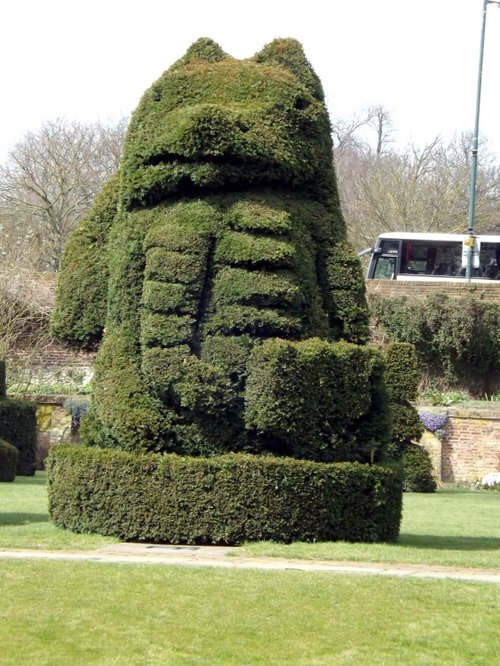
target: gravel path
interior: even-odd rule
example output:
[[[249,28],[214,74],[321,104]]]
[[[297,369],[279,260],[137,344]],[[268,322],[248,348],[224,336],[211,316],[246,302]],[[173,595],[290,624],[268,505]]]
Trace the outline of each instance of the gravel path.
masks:
[[[443,566],[349,562],[314,560],[291,560],[280,558],[246,557],[238,555],[239,548],[211,546],[182,546],[124,543],[104,547],[93,551],[56,551],[17,549],[0,549],[0,559],[19,559],[69,561],[89,561],[105,563],[118,563],[160,565],[173,565],[217,567],[236,569],[289,570],[309,572],[323,572],[351,574],[377,575],[420,578],[449,579],[500,584],[500,569],[479,569]]]

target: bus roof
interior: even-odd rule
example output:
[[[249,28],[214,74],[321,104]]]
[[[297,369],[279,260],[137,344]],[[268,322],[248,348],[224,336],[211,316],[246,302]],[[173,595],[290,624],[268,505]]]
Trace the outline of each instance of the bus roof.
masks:
[[[378,235],[378,239],[399,240],[431,241],[458,242],[462,242],[468,238],[468,233],[458,234],[431,232],[409,232],[404,231],[400,232],[389,232]],[[484,234],[475,234],[481,242],[488,243],[500,243],[500,235]]]

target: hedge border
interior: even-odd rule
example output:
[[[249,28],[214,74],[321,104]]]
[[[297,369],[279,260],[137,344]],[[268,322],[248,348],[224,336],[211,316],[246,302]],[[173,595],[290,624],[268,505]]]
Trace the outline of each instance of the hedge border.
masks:
[[[357,463],[322,463],[269,456],[255,456],[248,454],[231,454],[202,458],[173,454],[135,453],[105,449],[58,445],[53,447],[46,462],[49,476],[49,511],[54,524],[78,532],[94,532],[127,540],[184,544],[237,544],[247,541],[272,540],[281,542],[302,541],[395,541],[399,533],[402,503],[402,485],[400,476],[393,469]]]

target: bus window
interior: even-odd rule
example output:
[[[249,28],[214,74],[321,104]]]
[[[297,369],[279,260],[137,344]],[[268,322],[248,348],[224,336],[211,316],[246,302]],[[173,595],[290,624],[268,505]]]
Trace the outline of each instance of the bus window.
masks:
[[[489,279],[497,279],[500,277],[499,270],[500,250],[500,245],[492,243],[485,243],[481,245],[480,254],[480,267],[479,271],[482,276]]]
[[[464,234],[401,232],[388,232],[379,236],[374,247],[359,254],[370,252],[372,256],[367,271],[367,279],[388,279],[424,281],[450,281],[457,282],[464,281],[466,277],[466,269],[463,262],[464,254],[464,242],[468,237]],[[473,259],[473,272],[471,277],[476,282],[485,282],[493,281],[500,285],[500,235],[486,234],[477,238]]]
[[[394,279],[395,275],[396,267],[396,257],[378,257],[374,273],[374,279]]]
[[[400,240],[383,240],[380,246],[382,254],[399,255],[399,248]]]

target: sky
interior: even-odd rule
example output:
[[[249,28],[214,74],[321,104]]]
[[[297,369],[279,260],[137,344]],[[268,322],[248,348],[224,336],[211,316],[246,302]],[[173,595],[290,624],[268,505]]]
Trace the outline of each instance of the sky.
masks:
[[[400,147],[411,143],[421,146],[439,136],[448,141],[455,132],[472,131],[474,127],[483,0],[229,0],[12,0],[2,4],[0,15],[0,163],[7,161],[9,152],[29,131],[35,131],[46,121],[62,118],[87,123],[112,123],[132,112],[144,91],[199,37],[212,37],[230,56],[247,59],[276,37],[293,37],[300,41],[311,64],[322,81],[332,119],[352,117],[370,106],[381,105],[391,114],[394,140]],[[500,89],[496,67],[500,61],[500,8],[489,3],[486,14],[486,34],[483,66],[480,132],[488,141],[479,145],[500,156]]]

